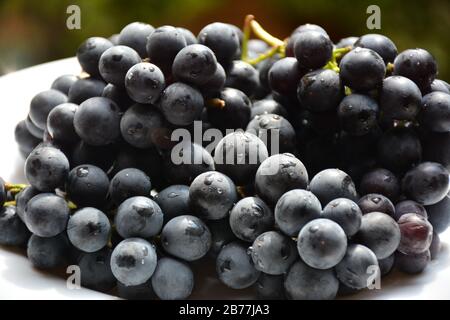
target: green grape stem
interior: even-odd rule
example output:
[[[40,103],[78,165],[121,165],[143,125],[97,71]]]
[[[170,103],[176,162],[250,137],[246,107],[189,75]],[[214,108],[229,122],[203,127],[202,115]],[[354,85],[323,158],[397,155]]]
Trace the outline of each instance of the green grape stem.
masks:
[[[242,60],[254,66],[263,61],[272,57],[278,53],[282,59],[285,57],[286,48],[288,39],[284,40],[279,39],[269,33],[256,21],[254,15],[247,15],[244,22],[243,33],[242,51],[241,60]],[[267,43],[272,48],[253,59],[249,59],[248,54],[248,42],[253,34],[258,38]],[[337,61],[353,49],[350,46],[333,50],[332,57],[324,67],[324,69],[329,69],[339,73],[340,71]]]

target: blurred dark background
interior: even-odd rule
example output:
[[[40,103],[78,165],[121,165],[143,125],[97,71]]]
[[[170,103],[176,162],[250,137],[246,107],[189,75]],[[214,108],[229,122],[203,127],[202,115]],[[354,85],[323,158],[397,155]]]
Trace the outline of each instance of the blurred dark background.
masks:
[[[315,23],[324,27],[335,42],[343,37],[360,35],[373,32],[382,33],[391,38],[397,45],[400,52],[408,48],[422,47],[430,51],[437,59],[440,71],[439,77],[448,81],[450,77],[450,63],[448,58],[450,49],[450,0],[371,0],[367,1],[327,0],[152,0],[0,0],[0,75],[28,66],[74,55],[79,44],[86,38],[92,36],[109,36],[120,31],[123,26],[133,21],[142,21],[157,26],[167,24],[186,27],[196,33],[205,25],[214,21],[228,22],[241,26],[246,14],[252,13],[269,32],[281,38],[287,37],[294,28],[303,23]],[[377,4],[381,9],[382,29],[370,31],[366,28],[367,15],[366,10],[370,4]],[[81,8],[81,30],[70,30],[66,29],[67,7],[74,4]]]

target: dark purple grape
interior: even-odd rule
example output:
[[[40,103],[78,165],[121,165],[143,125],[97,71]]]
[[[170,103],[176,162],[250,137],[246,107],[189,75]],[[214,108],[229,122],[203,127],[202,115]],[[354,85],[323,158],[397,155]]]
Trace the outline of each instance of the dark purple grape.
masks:
[[[121,31],[118,40],[118,44],[121,45],[127,46],[133,49],[144,59],[148,56],[146,48],[147,43],[147,39],[151,34],[155,30],[154,27],[148,24],[140,22],[133,22],[124,27]]]
[[[332,56],[333,46],[331,41],[327,35],[321,32],[317,31],[308,31],[304,32],[300,32],[295,36],[294,49],[294,53],[296,58],[301,66],[305,68],[312,69],[317,69],[322,67],[330,60]]]
[[[395,208],[392,202],[386,197],[380,194],[367,194],[358,201],[358,205],[361,209],[362,213],[365,214],[372,212],[381,212],[386,214],[390,216],[394,216]]]
[[[430,162],[425,162],[407,172],[402,181],[402,188],[403,192],[408,198],[426,206],[435,204],[444,199],[449,190],[449,172],[441,164]]]
[[[385,64],[392,63],[397,55],[397,49],[394,43],[387,37],[383,35],[379,34],[367,34],[362,36],[354,43],[354,47],[358,47],[367,48],[372,50],[378,53],[384,60]]]
[[[148,56],[153,64],[155,64],[167,75],[171,73],[175,58],[182,49],[186,47],[187,43],[183,34],[183,33],[174,27],[170,26],[163,26],[154,30],[148,38],[146,47]]]
[[[433,233],[433,228],[431,224],[427,220],[427,219],[417,214],[410,213],[404,215],[399,219],[398,224],[400,228],[401,238],[398,250],[405,254],[419,254],[429,249],[432,241]]]
[[[343,57],[340,63],[340,74],[343,84],[357,91],[368,91],[375,89],[381,85],[384,78],[385,77],[386,67],[382,58],[379,54],[372,50],[363,48],[355,48]]]
[[[421,126],[430,131],[446,133],[450,132],[450,95],[442,92],[432,92],[432,93],[425,95],[422,100],[421,110],[420,117],[420,122]]]
[[[344,88],[342,84],[338,73],[331,70],[317,70],[303,76],[298,86],[297,96],[301,105],[312,112],[322,112],[332,110],[334,111],[344,96]]]
[[[431,259],[431,255],[429,250],[424,251],[424,252],[416,254],[404,254],[400,252],[396,252],[395,259],[395,265],[398,270],[405,273],[412,274],[417,274],[422,272],[427,266]]]
[[[426,91],[434,80],[437,73],[437,65],[433,56],[427,51],[423,49],[408,49],[399,54],[394,61],[394,75],[400,75],[408,78],[415,82],[422,92]]]
[[[368,172],[362,177],[359,190],[362,195],[373,193],[376,193],[384,195],[392,201],[395,202],[398,197],[400,193],[400,184],[398,179],[395,174],[390,171],[386,169],[381,168],[377,168],[372,170]]]

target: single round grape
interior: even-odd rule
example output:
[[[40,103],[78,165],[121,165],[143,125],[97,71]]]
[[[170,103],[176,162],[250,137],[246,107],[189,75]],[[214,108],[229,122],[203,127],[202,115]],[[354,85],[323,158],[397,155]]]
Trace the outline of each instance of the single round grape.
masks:
[[[66,229],[68,220],[69,218],[70,210],[67,203],[64,198],[50,193],[42,193],[32,198],[28,203],[25,210],[24,217],[25,223],[30,231],[37,236],[49,238],[58,235]]]
[[[433,232],[433,228],[431,224],[427,220],[427,219],[419,215],[412,213],[402,215],[398,221],[401,233],[401,239],[400,244],[398,248],[399,251],[405,254],[419,254],[429,249],[432,241]]]
[[[310,183],[310,191],[315,194],[320,201],[323,207],[331,201],[338,198],[347,198],[355,201],[357,197],[357,194],[355,186],[350,176],[344,172],[338,169],[327,169],[320,172],[315,176],[313,178]]]
[[[155,65],[147,62],[143,62],[135,65],[130,68],[125,77],[125,86],[129,96],[138,103],[147,104],[153,104],[158,101],[165,86],[165,80],[164,75],[160,69]]]
[[[441,164],[430,162],[424,162],[407,172],[402,181],[402,189],[404,194],[410,199],[424,205],[432,205],[437,203],[443,199],[447,194],[449,190],[449,172]]]
[[[207,226],[197,217],[185,215],[172,218],[164,227],[161,234],[161,240],[162,246],[166,252],[178,258],[188,261],[195,261],[205,256],[211,247],[211,234]]]
[[[338,73],[332,70],[318,70],[308,73],[302,77],[298,85],[297,94],[298,99],[301,105],[312,112],[322,112],[332,110],[334,111],[344,97],[344,88],[342,84]]]
[[[258,236],[272,228],[274,221],[273,211],[260,199],[255,197],[247,197],[236,203],[236,204],[232,209],[229,217],[230,227],[237,238],[247,242],[253,242]]]
[[[445,198],[436,204],[426,207],[427,212],[429,221],[433,226],[435,232],[440,234],[444,232],[450,225],[450,195],[448,194]]]
[[[53,269],[67,266],[71,260],[70,255],[71,249],[66,234],[62,233],[49,238],[40,237],[34,234],[29,239],[27,247],[27,257],[33,266],[39,269]]]
[[[29,155],[25,163],[25,175],[29,183],[35,188],[43,192],[52,192],[57,188],[63,186],[68,175],[69,169],[69,162],[66,156],[60,150],[53,147],[45,146],[38,146]]]
[[[409,128],[395,128],[385,132],[378,141],[377,145],[378,161],[386,168],[394,172],[403,172],[420,163],[422,155],[422,146],[420,141],[415,132]]]
[[[414,213],[423,216],[424,218],[428,218],[428,215],[426,210],[424,206],[414,201],[410,200],[403,200],[405,201],[398,202],[395,206],[395,210],[394,219],[398,221],[401,216],[408,213]]]
[[[378,102],[368,96],[359,94],[352,94],[345,97],[341,102],[338,109],[338,114],[343,131],[344,130],[350,134],[359,136],[367,134],[377,125],[377,118],[379,110]]]
[[[387,37],[383,35],[379,34],[367,34],[362,36],[354,43],[354,47],[358,47],[367,48],[372,50],[378,53],[383,59],[386,64],[394,62],[397,55],[397,48],[393,42]]]
[[[274,114],[263,114],[252,119],[247,126],[246,131],[251,133],[259,137],[265,143],[270,154],[275,154],[295,151],[296,137],[295,129],[293,127],[290,122],[281,116]]]
[[[395,208],[392,202],[386,197],[380,194],[368,194],[360,198],[358,202],[358,206],[359,206],[363,214],[374,212],[381,212],[393,217],[395,213]]]
[[[341,261],[345,254],[347,247],[347,237],[343,229],[338,224],[331,220],[327,219],[315,219],[305,225],[300,231],[298,236],[297,245],[298,251],[303,261],[311,267],[322,270],[328,269],[334,267]]]
[[[433,56],[427,51],[423,49],[409,49],[400,53],[396,58],[394,62],[394,75],[400,75],[408,78],[415,82],[422,92],[423,92],[429,87],[436,77],[437,71],[437,65]]]
[[[165,74],[170,74],[175,57],[182,49],[186,47],[187,43],[182,32],[181,32],[176,28],[172,26],[163,26],[156,29],[152,32],[148,38],[146,47],[148,56],[152,62],[160,67]]]
[[[50,88],[61,92],[67,96],[68,96],[71,87],[78,79],[78,77],[74,75],[68,75],[63,75],[55,79]]]
[[[88,207],[76,211],[70,218],[67,227],[67,232],[70,242],[79,250],[90,253],[99,251],[108,244],[111,228],[110,221],[104,213],[97,209]]]
[[[93,253],[81,253],[78,259],[78,264],[80,271],[81,284],[83,287],[102,292],[107,292],[115,287],[117,281],[112,272],[111,267],[111,255],[112,251],[108,247]]]
[[[223,174],[212,171],[203,173],[197,176],[192,183],[189,189],[189,197],[190,205],[195,214],[210,220],[218,220],[227,217],[229,212],[238,200],[238,196],[235,185],[232,180]]]
[[[422,96],[420,90],[414,82],[407,78],[400,76],[392,76],[383,80],[383,84],[380,93],[379,101],[382,114],[381,121],[386,127],[392,127],[395,121],[401,120],[410,121],[414,121],[416,117],[419,113],[421,108],[421,100]]]
[[[78,79],[71,87],[68,93],[68,101],[78,105],[91,98],[102,96],[104,90],[106,85],[104,81],[93,78],[85,78],[81,79]]]
[[[179,126],[186,126],[192,124],[195,120],[199,119],[204,107],[204,100],[202,94],[196,89],[180,82],[169,85],[163,92],[160,103],[160,108],[166,119],[172,124]]]
[[[240,90],[232,88],[226,88],[219,94],[219,99],[223,101],[223,105],[207,105],[207,110],[208,120],[217,128],[225,132],[226,129],[245,129],[250,121],[251,110],[252,104],[250,99]]]
[[[306,189],[309,180],[307,171],[303,163],[291,154],[285,154],[273,155],[262,162],[256,173],[255,180],[255,184],[256,192],[259,196],[270,204],[276,204],[282,195],[291,190],[296,189]]]
[[[346,253],[343,259],[335,268],[337,276],[341,283],[353,289],[361,289],[366,288],[371,285],[370,280],[376,275],[380,276],[380,271],[378,261],[376,255],[368,248],[362,245],[357,244],[353,244],[348,246]]]
[[[433,92],[428,94],[423,97],[421,106],[420,122],[422,126],[426,129],[430,131],[437,132],[450,132],[450,95],[442,92]]]
[[[370,49],[360,48],[355,48],[343,57],[340,63],[340,77],[343,84],[355,90],[364,92],[375,89],[381,85],[385,76],[386,67],[382,58],[378,53]]]
[[[161,300],[183,300],[188,298],[191,294],[194,287],[194,275],[190,267],[185,263],[176,260],[172,258],[163,258],[158,261],[156,269],[151,279],[152,286],[155,293]]]
[[[94,207],[96,208],[101,207],[105,204],[107,197],[110,182],[108,177],[102,169],[92,165],[81,165],[71,170],[68,177],[66,185],[66,191],[69,197],[77,206],[84,207]]]
[[[127,110],[120,120],[120,129],[123,139],[129,144],[134,147],[144,149],[156,146],[159,143],[160,135],[164,134],[166,126],[162,114],[155,108],[151,106],[139,104],[135,104]]]
[[[125,46],[117,45],[119,46],[114,46],[105,51],[101,56],[99,63],[99,70],[101,75],[106,82],[122,87],[125,85],[125,78],[128,71],[131,67],[141,62],[141,58],[137,52],[133,49],[129,47]]]
[[[211,79],[215,76],[218,65],[216,57],[211,49],[201,44],[196,44],[185,47],[177,54],[174,60],[172,68],[172,73],[176,80],[200,87],[207,83]]]
[[[324,270],[320,270],[312,268],[300,260],[293,264],[285,278],[284,287],[285,287],[287,298],[294,300],[333,300],[337,295],[339,287],[339,281],[335,275],[334,271],[332,269]]]
[[[112,201],[117,205],[121,204],[125,200],[135,196],[150,196],[152,186],[150,178],[142,171],[138,169],[132,168],[128,168],[122,170],[115,175],[111,180],[109,187],[109,196]]]
[[[216,166],[216,170],[223,173],[232,179],[235,184],[240,185],[245,185],[253,181],[256,173],[261,163],[268,158],[268,152],[264,143],[257,137],[255,135],[238,130],[236,132],[229,134],[222,139],[215,148],[214,159]]]
[[[299,231],[310,221],[319,218],[322,210],[322,207],[315,195],[308,191],[299,189],[294,189],[283,194],[278,201],[275,207],[275,220],[276,224],[281,231],[287,235],[292,237],[298,235]]]
[[[114,249],[111,256],[111,270],[116,279],[125,285],[130,286],[140,285],[148,281],[155,271],[157,264],[157,255],[154,246],[145,240],[137,238],[131,238],[122,241]]]
[[[108,39],[100,37],[92,37],[89,38],[81,44],[77,51],[77,58],[83,70],[90,75],[97,78],[100,77],[99,66],[99,62],[101,57],[104,52],[114,46]]]
[[[251,259],[247,252],[247,248],[239,242],[233,242],[224,246],[217,257],[216,264],[216,269],[219,280],[232,289],[243,289],[252,286],[258,279],[261,273],[255,268]]]
[[[386,169],[381,168],[377,168],[365,173],[361,180],[359,190],[363,195],[373,193],[381,194],[385,196],[391,200],[391,201],[395,202],[398,197],[400,193],[400,184],[398,179],[395,174],[390,171]]]
[[[155,236],[160,233],[163,225],[163,212],[156,202],[147,197],[139,196],[133,197],[126,200],[118,207],[115,219],[115,224],[118,234],[125,239],[128,238],[138,237],[146,239]]]
[[[380,212],[372,212],[367,214],[363,215],[360,229],[356,235],[356,238],[359,243],[369,248],[374,252],[378,259],[382,259],[386,258],[396,251],[400,243],[401,236],[401,232],[399,227],[395,220],[388,215]]]
[[[199,43],[211,48],[218,60],[222,65],[226,65],[232,61],[236,53],[240,47],[239,38],[238,34],[234,28],[227,24],[218,22],[210,24],[206,26],[200,31],[198,35],[198,39]]]
[[[36,95],[31,101],[30,106],[30,110],[29,114],[30,118],[35,125],[42,130],[46,130],[47,119],[48,115],[52,109],[61,104],[67,102],[68,98],[66,95],[58,91],[52,89],[50,90],[44,91]]]
[[[303,74],[299,63],[296,58],[288,57],[279,60],[274,63],[271,67],[268,73],[268,79],[270,87],[272,90],[280,94],[292,97],[296,97],[297,88],[300,80]]]
[[[321,214],[321,217],[332,220],[333,221],[340,225],[348,237],[350,237],[356,234],[361,226],[362,214],[361,210],[355,202],[349,199],[339,198],[332,201],[326,205]]]
[[[395,264],[396,268],[402,272],[409,274],[417,274],[422,272],[427,266],[431,259],[431,255],[429,249],[421,253],[408,255],[400,252],[396,252],[395,259]]]
[[[79,138],[76,132],[73,124],[76,111],[77,111],[78,107],[77,105],[70,103],[66,103],[58,106],[53,109],[49,114],[47,120],[47,128],[48,132],[52,137],[55,141],[62,142],[72,143],[77,142]]]
[[[26,226],[18,214],[17,206],[2,206],[0,209],[0,245],[8,246],[23,247],[26,245],[30,236],[30,233]]]
[[[328,36],[318,31],[308,31],[306,32],[301,32],[295,36],[294,51],[295,56],[301,66],[310,69],[317,69],[322,67],[331,59],[332,55],[333,46],[331,41]]]
[[[120,135],[120,125],[121,115],[120,110],[116,104],[112,100],[101,97],[95,97],[87,100],[80,105],[75,114],[74,121],[74,126],[76,133],[80,136],[82,140],[91,145],[96,146],[102,146],[110,144],[116,141]]]
[[[133,22],[124,27],[121,31],[118,38],[118,44],[120,45],[127,46],[133,49],[144,59],[148,56],[146,47],[147,43],[147,39],[153,32],[155,30],[154,27],[146,23],[138,22]]]
[[[288,237],[276,231],[269,231],[264,233],[263,233],[256,238],[249,250],[256,269],[266,274],[275,275],[281,275],[287,273],[290,267],[298,258],[298,254],[294,241]]]
[[[190,205],[189,186],[183,185],[172,185],[162,190],[154,197],[154,201],[158,204],[164,214],[164,224],[165,224],[172,219],[180,215],[185,215],[191,213]]]

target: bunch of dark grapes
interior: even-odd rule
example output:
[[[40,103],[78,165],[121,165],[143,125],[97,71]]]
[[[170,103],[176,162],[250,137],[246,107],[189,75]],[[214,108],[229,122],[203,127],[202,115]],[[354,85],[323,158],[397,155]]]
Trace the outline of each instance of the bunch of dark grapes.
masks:
[[[423,49],[410,49],[399,53],[392,40],[377,33],[343,39],[335,45],[322,27],[309,24],[298,27],[285,43],[269,35],[251,16],[246,19],[245,33],[235,26],[217,22],[205,26],[196,37],[189,30],[172,26],[155,27],[142,23],[131,23],[112,39],[88,38],[78,49],[77,56],[83,75],[64,75],[55,80],[50,90],[37,94],[31,102],[28,116],[16,126],[15,136],[21,153],[26,159],[24,169],[29,186],[0,182],[0,244],[25,248],[30,262],[39,269],[54,269],[76,263],[81,269],[82,286],[109,293],[116,287],[119,296],[131,299],[184,299],[190,296],[203,274],[196,272],[200,261],[216,265],[217,279],[232,289],[254,288],[260,299],[334,299],[340,290],[355,292],[368,287],[374,273],[384,276],[395,266],[406,273],[420,273],[439,252],[439,235],[450,225],[449,171],[450,167],[450,84],[438,79],[438,67],[431,53]],[[217,128],[224,138],[208,149],[209,141],[173,141],[178,128],[193,134],[199,122],[201,130]],[[263,39],[248,39],[249,31],[256,31]],[[174,155],[183,158],[182,162],[174,161]]]

